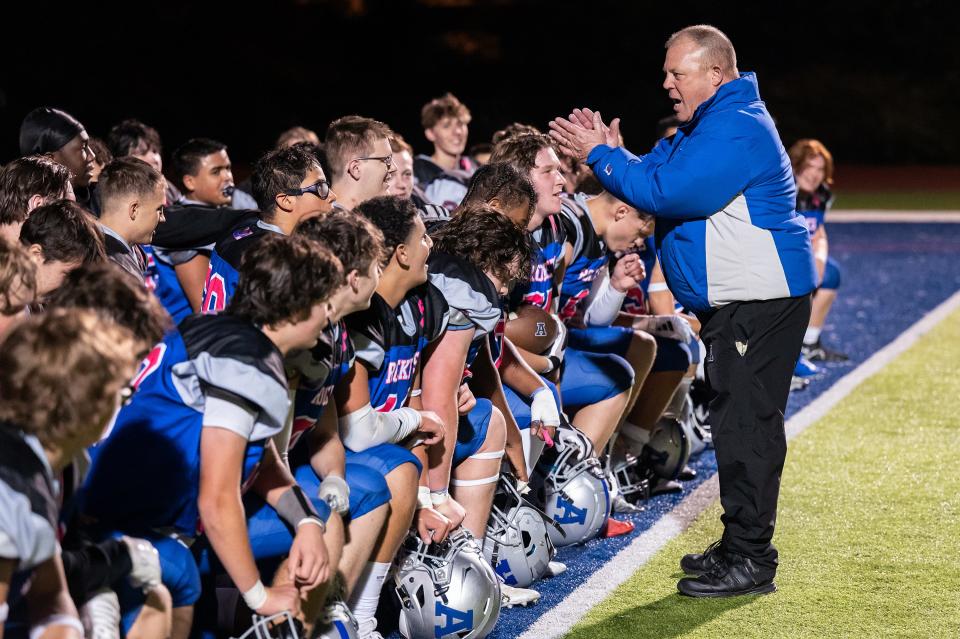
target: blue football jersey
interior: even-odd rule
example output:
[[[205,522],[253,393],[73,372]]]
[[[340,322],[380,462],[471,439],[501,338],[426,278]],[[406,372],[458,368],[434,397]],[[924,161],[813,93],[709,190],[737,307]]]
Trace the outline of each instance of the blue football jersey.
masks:
[[[832,191],[825,185],[821,185],[815,193],[806,193],[798,190],[796,207],[798,213],[804,217],[809,232],[811,236],[824,224],[826,214],[832,205],[834,198]]]
[[[531,234],[533,257],[529,281],[514,287],[511,293],[509,307],[513,311],[523,304],[531,304],[550,311],[556,293],[553,279],[558,263],[563,256],[566,234],[558,215],[551,215]]]
[[[281,233],[279,227],[266,223],[255,217],[248,217],[232,229],[227,236],[217,243],[211,255],[208,273],[204,288],[201,309],[203,313],[218,313],[226,307],[235,292],[239,279],[239,268],[244,253],[270,233]]]
[[[580,306],[589,293],[593,282],[601,268],[607,265],[609,257],[606,247],[594,229],[583,194],[577,194],[563,199],[560,217],[568,239],[573,247],[571,262],[566,268],[559,299],[559,316],[565,321],[572,319],[582,310]]]
[[[174,267],[170,262],[165,251],[146,245],[141,245],[146,255],[146,267],[144,273],[145,286],[155,294],[176,324],[194,312],[177,276]]]
[[[439,290],[429,282],[410,291],[395,310],[379,294],[374,293],[369,309],[348,316],[345,320],[355,347],[357,361],[368,369],[370,403],[375,410],[386,412],[404,406],[409,396],[421,353],[429,343],[440,336],[446,328],[448,311],[447,304]]]
[[[355,351],[346,323],[342,320],[338,323],[329,325],[324,331],[313,349],[298,354],[288,359],[288,366],[299,372],[299,379],[295,396],[294,420],[288,449],[292,449],[302,435],[317,423],[337,384],[344,379],[355,361]]]
[[[281,353],[263,332],[245,320],[228,315],[210,316],[195,315],[187,318],[146,356],[133,382],[137,390],[129,404],[123,408],[107,438],[91,449],[91,467],[78,496],[82,516],[107,531],[118,527],[130,532],[170,529],[189,536],[198,532],[199,511],[197,506],[200,468],[200,444],[206,393],[212,387],[257,410],[256,424],[248,439],[242,477],[244,487],[252,483],[267,440],[282,430],[290,403]]]

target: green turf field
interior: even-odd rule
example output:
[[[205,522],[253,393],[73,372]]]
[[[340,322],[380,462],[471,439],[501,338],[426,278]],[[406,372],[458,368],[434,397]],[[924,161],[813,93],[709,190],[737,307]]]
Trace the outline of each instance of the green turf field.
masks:
[[[577,639],[626,637],[782,638],[823,637],[960,637],[960,412],[956,409],[960,390],[960,311],[952,315],[879,374],[865,382],[821,420],[791,442],[783,482],[776,542],[781,554],[777,594],[716,600],[693,600],[676,595],[680,555],[701,550],[719,535],[719,505],[707,510],[689,530],[671,542],[567,635]]]
[[[926,191],[911,191],[907,190],[889,191],[848,191],[838,190],[834,210],[855,209],[886,210],[960,210],[960,190]]]

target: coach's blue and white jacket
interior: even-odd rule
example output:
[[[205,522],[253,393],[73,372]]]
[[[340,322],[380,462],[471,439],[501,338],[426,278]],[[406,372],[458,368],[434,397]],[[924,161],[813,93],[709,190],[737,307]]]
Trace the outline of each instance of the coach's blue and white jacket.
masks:
[[[791,166],[773,122],[759,94],[755,73],[742,73],[740,78],[721,86],[714,96],[699,106],[690,122],[682,126],[674,136],[661,140],[651,152],[639,158],[623,148],[600,145],[591,151],[587,161],[604,187],[625,202],[656,216],[656,237],[661,263],[669,287],[679,302],[690,311],[705,312],[732,302],[774,299],[809,294],[815,287],[816,277],[809,236],[802,218],[795,213],[796,192]]]

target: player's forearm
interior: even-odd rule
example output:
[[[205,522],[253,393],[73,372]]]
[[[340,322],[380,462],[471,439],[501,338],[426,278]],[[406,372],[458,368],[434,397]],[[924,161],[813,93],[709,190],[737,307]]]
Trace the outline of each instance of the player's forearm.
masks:
[[[320,477],[337,476],[341,478],[345,477],[345,450],[337,432],[337,418],[336,413],[332,406],[328,406],[320,417],[320,421],[309,434],[311,455],[310,461],[312,467]]]
[[[270,506],[275,507],[280,498],[295,482],[289,470],[280,460],[273,442],[269,441],[265,447],[261,462],[257,472],[257,476],[252,486],[252,490],[263,498]]]
[[[233,582],[241,592],[246,592],[256,584],[260,578],[253,556],[248,537],[245,514],[238,485],[237,490],[212,494],[201,492],[198,504],[205,535],[209,541],[211,546]]]
[[[529,397],[540,388],[545,386],[540,376],[532,366],[525,361],[522,350],[505,340],[504,345],[504,355],[499,374],[502,383],[506,385],[523,397]],[[538,357],[546,362],[544,369],[550,368],[552,364],[548,358]],[[495,384],[492,392],[502,394],[502,389]]]

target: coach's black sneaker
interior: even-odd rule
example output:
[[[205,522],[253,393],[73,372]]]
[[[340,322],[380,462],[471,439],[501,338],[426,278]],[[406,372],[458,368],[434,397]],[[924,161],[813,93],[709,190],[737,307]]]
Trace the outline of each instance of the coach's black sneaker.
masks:
[[[834,351],[823,346],[819,338],[814,344],[803,344],[802,349],[802,355],[812,361],[835,362],[844,362],[849,360],[848,356],[838,351]]]
[[[686,596],[702,598],[718,598],[744,595],[772,593],[776,591],[776,585],[773,580],[775,571],[758,567],[751,559],[736,554],[726,554],[708,571],[697,577],[682,578],[677,585],[679,593]]]
[[[682,557],[680,561],[680,566],[684,573],[689,575],[698,576],[707,572],[712,569],[715,565],[723,560],[723,554],[722,540],[718,540],[707,547],[705,551],[701,554],[688,554]]]

